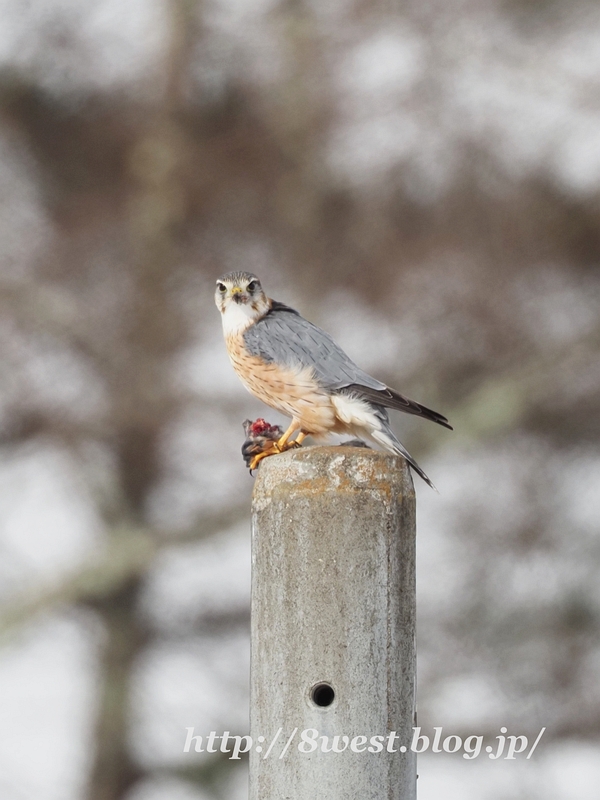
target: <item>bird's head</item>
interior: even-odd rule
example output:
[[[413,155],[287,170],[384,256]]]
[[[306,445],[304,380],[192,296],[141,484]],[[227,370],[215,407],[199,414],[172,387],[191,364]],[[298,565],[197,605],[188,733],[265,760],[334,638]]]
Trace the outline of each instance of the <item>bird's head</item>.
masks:
[[[243,330],[263,316],[270,309],[270,301],[266,296],[257,277],[251,273],[243,272],[233,272],[220,277],[216,282],[215,302],[222,315],[223,327],[226,334]]]

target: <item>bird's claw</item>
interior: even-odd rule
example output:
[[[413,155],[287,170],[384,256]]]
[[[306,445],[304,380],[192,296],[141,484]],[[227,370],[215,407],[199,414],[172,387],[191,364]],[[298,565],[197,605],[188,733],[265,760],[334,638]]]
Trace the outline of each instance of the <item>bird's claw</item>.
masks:
[[[265,457],[280,452],[277,442],[282,437],[283,433],[282,429],[278,426],[269,424],[263,419],[259,419],[254,422],[247,420],[243,424],[246,435],[246,439],[242,447],[242,454],[246,465],[250,470],[250,475],[257,468],[260,461]]]
[[[275,442],[272,446],[255,454],[251,460],[249,464],[250,474],[254,471],[262,460],[267,457],[273,455],[283,452]]]
[[[269,424],[263,419],[259,419],[253,422],[247,419],[244,423],[244,429],[247,437],[242,447],[242,455],[251,475],[257,468],[261,460],[266,457],[284,452],[289,449],[300,447],[300,441],[282,441],[284,431],[278,426]]]

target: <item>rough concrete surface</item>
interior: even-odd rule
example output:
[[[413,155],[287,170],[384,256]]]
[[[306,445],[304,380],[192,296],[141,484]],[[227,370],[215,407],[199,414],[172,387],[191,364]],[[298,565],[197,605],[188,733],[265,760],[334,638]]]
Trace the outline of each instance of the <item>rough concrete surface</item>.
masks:
[[[413,753],[388,753],[386,737],[383,753],[352,752],[350,743],[343,752],[321,752],[321,737],[314,752],[300,752],[301,732],[312,728],[332,746],[332,736],[339,736],[338,749],[344,748],[344,737],[366,736],[368,741],[356,740],[354,748],[369,747],[371,736],[387,736],[393,730],[400,736],[392,746],[410,745],[415,704],[415,498],[410,472],[402,458],[362,448],[308,447],[267,458],[260,464],[253,497],[252,538],[252,608],[251,731],[255,744],[264,735],[263,752],[250,754],[250,800],[413,800],[416,796],[416,759]],[[332,686],[336,696],[331,704],[321,708],[311,698],[311,688],[323,681]],[[295,728],[297,732],[284,757],[278,758]],[[263,757],[280,729],[281,733],[267,758]]]

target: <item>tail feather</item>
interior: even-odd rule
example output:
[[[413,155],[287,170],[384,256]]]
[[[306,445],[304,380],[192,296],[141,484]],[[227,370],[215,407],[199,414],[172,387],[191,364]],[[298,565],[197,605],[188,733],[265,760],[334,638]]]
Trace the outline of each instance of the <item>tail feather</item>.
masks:
[[[387,387],[381,390],[357,384],[355,384],[344,387],[343,392],[353,394],[372,403],[389,408],[400,410],[406,413],[412,414],[437,423],[450,430],[453,430],[446,417],[439,413],[405,397],[391,388]]]
[[[384,405],[371,402],[367,399],[358,397],[354,394],[339,393],[333,396],[332,400],[337,418],[347,431],[360,438],[369,440],[379,445],[389,452],[402,456],[422,479],[432,488],[437,491],[433,483],[396,437],[390,426],[388,413]]]
[[[370,431],[370,436],[387,450],[403,457],[417,474],[435,491],[439,493],[436,487],[431,480],[394,434],[388,423],[382,419],[380,429]]]

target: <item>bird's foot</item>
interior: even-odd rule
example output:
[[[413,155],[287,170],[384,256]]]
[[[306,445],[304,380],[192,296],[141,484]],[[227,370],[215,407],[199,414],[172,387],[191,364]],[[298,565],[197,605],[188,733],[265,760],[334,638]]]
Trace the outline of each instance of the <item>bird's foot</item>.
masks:
[[[260,462],[266,457],[280,453],[281,451],[276,443],[272,443],[270,447],[255,454],[251,459],[248,464],[251,475],[253,471],[256,470]]]
[[[242,448],[243,458],[251,473],[256,469],[263,458],[283,452],[290,449],[299,447],[305,435],[301,431],[295,440],[290,441],[279,426],[271,425],[261,418],[253,422],[247,419],[244,423],[244,429],[247,437]]]
[[[290,449],[296,448],[301,446],[300,442],[296,440],[288,440],[282,443],[279,441],[274,443],[275,448],[277,453],[282,453]]]
[[[256,469],[261,460],[269,456],[282,453],[288,450],[301,447],[301,443],[295,440],[286,442],[282,446],[277,442],[273,442],[268,448],[255,454],[250,461],[249,468],[251,473]]]
[[[300,430],[294,440],[289,440],[287,431],[277,442],[277,447],[279,448],[279,452],[283,452],[289,449],[300,447],[302,442],[307,434]]]
[[[278,440],[282,438],[283,432],[281,427],[276,425],[271,425],[261,418],[255,421],[247,420],[243,423],[244,430],[246,434],[246,439],[242,447],[242,454],[246,465],[251,471],[255,470],[263,457],[281,452],[278,446]]]

